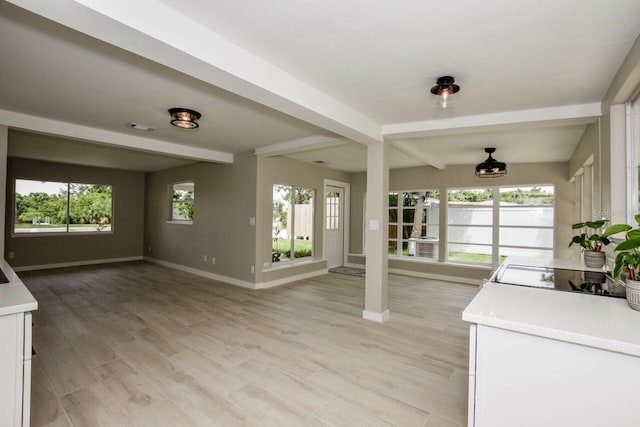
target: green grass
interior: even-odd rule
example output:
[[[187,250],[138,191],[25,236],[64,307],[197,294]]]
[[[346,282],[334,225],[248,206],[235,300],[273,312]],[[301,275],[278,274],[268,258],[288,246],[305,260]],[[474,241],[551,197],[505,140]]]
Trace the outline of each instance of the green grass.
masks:
[[[277,252],[283,253],[290,250],[290,246],[291,244],[289,239],[278,238],[272,240],[272,251]],[[295,251],[312,251],[312,246],[313,242],[310,240],[295,239]]]
[[[21,224],[15,224],[15,228],[25,229],[34,228],[65,228],[67,224],[36,224],[25,223]],[[69,229],[78,228],[95,228],[98,224],[71,224]],[[107,227],[111,224],[106,224]]]
[[[23,229],[30,228],[55,228],[66,227],[66,225],[64,224],[36,224],[24,223],[22,224],[15,224],[15,228],[19,228]]]
[[[448,257],[448,261],[453,261],[467,263],[492,264],[492,256],[485,254],[479,254],[456,252],[449,252]],[[502,263],[507,256],[500,256],[499,262]]]
[[[492,264],[492,256],[485,254],[480,254],[457,252],[450,252],[448,255],[448,260],[451,261],[463,263],[486,264]],[[388,248],[388,255],[398,255],[396,248]],[[408,257],[409,255],[407,249],[404,249],[402,255]],[[507,256],[500,256],[500,263],[502,263]]]

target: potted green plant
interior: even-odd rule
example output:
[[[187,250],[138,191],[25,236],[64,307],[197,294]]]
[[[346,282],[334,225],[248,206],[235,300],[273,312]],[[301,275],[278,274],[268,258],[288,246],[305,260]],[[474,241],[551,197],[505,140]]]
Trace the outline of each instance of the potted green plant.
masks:
[[[612,274],[614,280],[619,280],[624,272],[627,276],[625,285],[626,289],[627,303],[636,310],[640,310],[640,281],[638,281],[640,273],[640,214],[636,214],[634,218],[639,228],[632,229],[630,226],[626,229],[625,240],[617,245],[614,249],[617,253]]]
[[[577,244],[584,250],[584,262],[587,267],[600,268],[604,266],[606,258],[603,248],[611,243],[610,236],[622,232],[626,231],[632,227],[625,224],[615,224],[602,231],[602,229],[609,220],[605,219],[582,222],[571,225],[573,230],[581,230],[580,234],[574,235],[568,247]]]

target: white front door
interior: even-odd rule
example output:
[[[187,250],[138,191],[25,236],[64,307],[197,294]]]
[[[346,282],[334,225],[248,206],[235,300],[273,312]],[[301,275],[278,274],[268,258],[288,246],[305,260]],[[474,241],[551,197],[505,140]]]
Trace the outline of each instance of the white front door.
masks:
[[[345,193],[344,188],[330,185],[325,185],[325,206],[324,237],[325,253],[328,263],[328,268],[333,268],[343,266],[344,262],[344,212],[345,200],[344,202]]]

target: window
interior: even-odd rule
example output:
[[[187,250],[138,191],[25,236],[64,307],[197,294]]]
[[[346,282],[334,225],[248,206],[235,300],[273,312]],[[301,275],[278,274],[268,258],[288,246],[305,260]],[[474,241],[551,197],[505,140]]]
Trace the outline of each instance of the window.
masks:
[[[553,257],[554,193],[554,188],[550,186],[537,186],[535,187],[500,187],[499,234],[500,238],[499,245],[499,254],[501,259],[507,256],[516,256],[537,257],[544,256]]]
[[[554,186],[540,186],[526,187],[496,187],[480,189],[454,189],[448,191],[448,260],[462,262],[492,265],[496,254],[498,262],[502,262],[507,256],[524,256],[528,257],[553,256],[554,194]]]
[[[15,179],[15,205],[14,234],[83,232],[84,233],[112,231],[112,186],[106,185],[56,182]]]
[[[313,253],[314,201],[315,194],[314,189],[274,184],[273,189],[272,253],[272,262],[289,261],[299,258],[311,257]]]
[[[389,236],[388,253],[391,255],[417,257],[437,260],[439,243],[439,210],[440,202],[438,190],[418,190],[416,191],[402,191],[389,193]]]
[[[472,263],[492,264],[493,232],[493,189],[456,189],[448,191],[448,209],[447,234],[448,238],[447,255],[448,260]]]
[[[175,183],[171,185],[171,220],[191,223],[194,217],[194,208],[195,190],[193,181],[189,181],[187,182]]]
[[[629,120],[628,129],[628,133],[631,155],[631,163],[630,167],[631,175],[629,178],[632,184],[628,186],[630,190],[629,208],[627,213],[629,225],[634,223],[633,217],[635,213],[640,212],[640,92],[628,105],[628,114]]]
[[[341,203],[340,198],[341,192],[327,192],[326,201],[325,199],[326,207],[326,230],[336,230],[340,229],[340,215]]]

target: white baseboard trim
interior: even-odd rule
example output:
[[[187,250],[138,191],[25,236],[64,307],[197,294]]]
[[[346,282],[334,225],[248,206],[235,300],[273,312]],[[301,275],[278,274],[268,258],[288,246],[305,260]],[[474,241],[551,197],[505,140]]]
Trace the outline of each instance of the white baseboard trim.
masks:
[[[213,273],[182,265],[150,257],[145,256],[143,260],[156,264],[193,274],[202,277],[249,289],[258,289],[254,283],[233,278]]]
[[[14,271],[18,272],[25,271],[30,271],[48,269],[72,267],[79,266],[103,264],[113,263],[134,261],[138,261],[143,260],[143,256],[135,256],[131,257],[127,257],[104,259],[80,261],[39,265],[24,266],[12,267]]]
[[[437,280],[467,284],[478,286],[484,281],[480,279],[472,279],[463,277],[444,275],[434,274],[401,269],[389,268],[389,273],[421,278]]]
[[[365,268],[365,264],[347,263],[345,263],[344,266],[345,267],[361,269],[363,269]]]
[[[362,315],[363,315],[363,319],[373,321],[380,323],[384,323],[390,319],[390,313],[388,309],[381,313],[379,313],[366,310],[363,310]]]
[[[256,285],[256,289],[265,289],[274,287],[286,284],[292,282],[296,281],[310,278],[329,273],[327,268],[322,269],[318,270],[293,276],[283,278],[266,282],[258,283]]]

